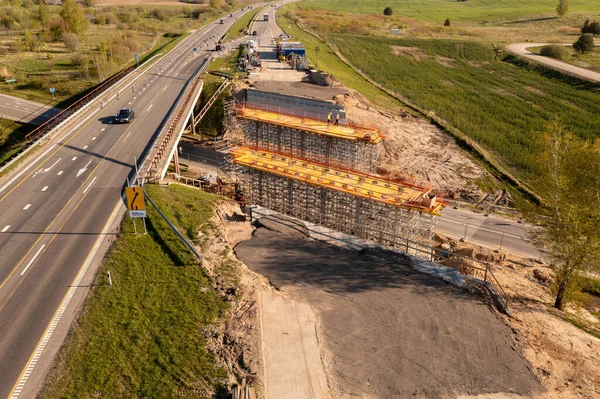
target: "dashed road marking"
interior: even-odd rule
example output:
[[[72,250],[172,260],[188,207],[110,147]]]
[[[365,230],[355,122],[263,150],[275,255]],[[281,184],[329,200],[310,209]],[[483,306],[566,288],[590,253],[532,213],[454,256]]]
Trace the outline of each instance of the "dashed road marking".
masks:
[[[88,145],[87,145],[83,147],[83,149],[87,149],[88,147]]]
[[[105,131],[106,128],[102,128],[101,130],[102,131],[100,132]]]
[[[153,104],[152,104],[148,107],[147,111],[148,111],[152,108]]]
[[[31,204],[27,204],[23,209],[24,210],[26,210],[30,208],[31,206]]]
[[[48,186],[44,186],[41,190],[43,192],[45,192],[48,188]]]
[[[65,172],[64,171],[60,171],[56,174],[60,176],[61,175]]]
[[[132,104],[132,102],[128,102],[128,105]]]
[[[1,231],[3,233],[7,231],[10,227],[10,225],[6,225]]]
[[[45,246],[45,244],[43,244],[38,251],[30,261],[20,275],[23,276],[24,274],[35,260],[39,255]]]
[[[92,140],[92,141],[96,140],[97,137],[93,137]]]
[[[77,158],[77,156],[76,156],[72,158],[72,161],[75,161]]]

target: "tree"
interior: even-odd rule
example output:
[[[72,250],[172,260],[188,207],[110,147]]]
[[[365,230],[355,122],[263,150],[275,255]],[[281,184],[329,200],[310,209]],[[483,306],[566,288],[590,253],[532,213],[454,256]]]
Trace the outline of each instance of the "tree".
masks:
[[[95,0],[83,0],[83,3],[85,7],[94,7],[96,2]]]
[[[209,4],[211,5],[209,6],[215,10],[221,10],[222,0],[210,0]]]
[[[64,20],[59,16],[57,16],[50,22],[49,27],[49,34],[53,41],[58,41],[62,40],[62,38],[66,30],[66,25]]]
[[[538,192],[546,201],[547,207],[525,212],[526,216],[542,228],[532,234],[533,242],[539,247],[545,247],[555,275],[552,288],[555,295],[554,307],[561,309],[574,298],[581,285],[581,281],[587,274],[600,272],[600,205],[600,141],[593,142],[581,140],[573,134],[565,131],[564,127],[558,122],[554,121],[549,124],[541,142],[541,152],[538,159]]]
[[[43,28],[47,28],[49,23],[48,7],[47,7],[43,1],[41,1],[38,10],[38,18],[40,21]]]
[[[391,7],[390,8],[389,6],[384,9],[383,14],[386,16],[391,16],[393,15],[393,11]]]
[[[444,26],[448,27],[451,24],[449,19],[446,19],[444,23]]]
[[[540,51],[540,55],[566,61],[570,59],[571,55],[569,50],[565,46],[559,45],[546,45],[541,47]]]
[[[25,29],[24,36],[25,44],[30,51],[34,51],[39,48],[41,44],[38,37],[32,33],[29,29]]]
[[[63,9],[61,10],[60,15],[66,23],[66,31],[81,35],[85,34],[88,28],[88,21],[84,14],[83,9],[80,5],[76,4],[74,0],[64,0],[63,5]]]
[[[574,50],[583,54],[588,53],[592,51],[594,47],[594,41],[592,35],[588,34],[583,34],[585,35],[581,35],[578,39],[573,45]]]
[[[561,17],[562,17],[568,13],[570,8],[570,0],[559,0],[558,4],[556,8],[557,14]]]

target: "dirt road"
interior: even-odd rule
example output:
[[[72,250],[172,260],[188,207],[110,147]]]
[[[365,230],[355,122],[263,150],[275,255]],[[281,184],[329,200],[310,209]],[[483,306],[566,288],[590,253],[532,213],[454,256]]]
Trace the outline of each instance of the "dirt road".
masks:
[[[507,51],[520,56],[527,58],[551,68],[559,70],[591,81],[600,82],[600,73],[595,72],[582,68],[563,62],[550,58],[535,54],[527,50],[527,48],[536,47],[540,47],[545,45],[548,43],[519,43],[515,44],[511,44],[506,47]]]
[[[542,389],[532,373],[529,364],[520,356],[510,330],[503,321],[477,298],[432,277],[415,272],[400,258],[392,258],[381,252],[359,253],[341,250],[307,240],[301,228],[281,228],[281,224],[263,220],[263,227],[256,230],[251,240],[242,242],[235,247],[236,255],[253,270],[267,277],[270,282],[296,301],[311,304],[317,315],[321,347],[323,351],[330,392],[335,397],[402,398],[406,397],[429,398],[500,393],[509,393],[530,397]]]

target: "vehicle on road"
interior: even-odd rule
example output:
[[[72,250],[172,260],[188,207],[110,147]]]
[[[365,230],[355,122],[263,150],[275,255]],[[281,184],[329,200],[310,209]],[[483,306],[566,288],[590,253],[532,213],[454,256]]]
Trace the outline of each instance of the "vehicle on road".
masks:
[[[115,117],[115,122],[118,123],[129,123],[134,119],[135,115],[135,114],[133,110],[129,108],[124,108],[119,111],[119,112]]]
[[[258,33],[255,29],[252,33],[253,36],[257,36],[258,34]]]
[[[224,24],[224,20],[222,18],[220,21],[220,24]]]
[[[267,13],[266,12],[263,16],[263,20],[266,21],[270,20],[269,19],[269,14]]]
[[[230,17],[233,17],[233,14],[231,12]]]

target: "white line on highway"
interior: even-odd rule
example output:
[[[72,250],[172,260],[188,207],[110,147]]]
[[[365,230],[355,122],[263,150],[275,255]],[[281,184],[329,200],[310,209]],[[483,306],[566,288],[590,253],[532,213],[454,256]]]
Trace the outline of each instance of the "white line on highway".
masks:
[[[131,132],[130,130],[126,136],[123,141],[125,142],[130,135],[131,133]]]
[[[148,107],[147,111],[148,111],[152,108],[153,104],[152,104]]]
[[[163,91],[167,89],[168,85],[164,87],[163,90]]]
[[[132,102],[128,102],[128,105],[132,104]]]
[[[86,188],[83,193],[85,194],[89,189],[95,181],[97,178],[97,176],[95,176],[88,186]]]
[[[34,256],[30,261],[25,268],[21,273],[20,275],[23,276],[23,275],[35,260],[38,256],[45,246],[45,244],[43,244]]]
[[[0,231],[4,233],[5,232],[10,228],[10,225],[7,225]]]
[[[48,186],[44,186],[41,191],[44,192],[48,189]]]
[[[63,174],[65,172],[63,171],[59,171],[57,175],[59,175],[59,176]]]
[[[30,208],[31,204],[27,204],[23,209],[24,210],[26,210]]]
[[[136,100],[138,98],[134,96],[134,100]]]
[[[76,290],[80,290],[79,286],[83,277],[86,273],[101,244],[103,238],[108,231],[114,220],[123,206],[120,200],[113,210],[101,233],[98,237],[93,247],[86,260],[69,289],[60,306],[53,317],[52,321],[48,326],[44,334],[20,379],[10,398],[18,399],[28,379],[42,354],[62,316],[66,310]]]
[[[76,156],[72,158],[72,161],[75,161],[77,158],[77,156]]]
[[[101,130],[102,131],[100,132],[105,131],[106,128],[102,128]]]
[[[87,149],[88,147],[88,145],[87,145],[83,147],[83,149]]]
[[[97,137],[93,137],[92,140],[92,141],[96,140]]]

